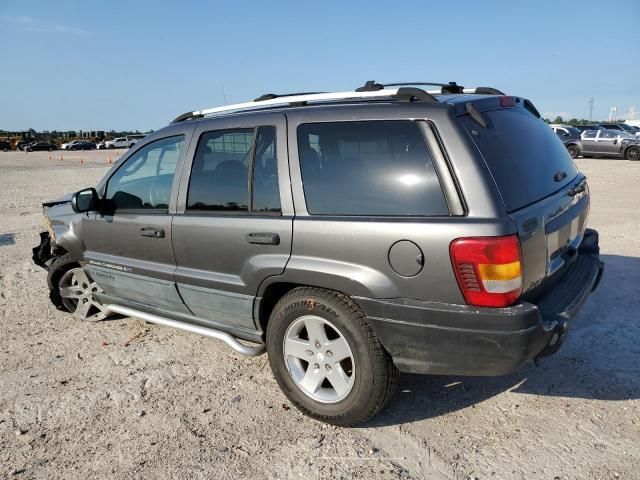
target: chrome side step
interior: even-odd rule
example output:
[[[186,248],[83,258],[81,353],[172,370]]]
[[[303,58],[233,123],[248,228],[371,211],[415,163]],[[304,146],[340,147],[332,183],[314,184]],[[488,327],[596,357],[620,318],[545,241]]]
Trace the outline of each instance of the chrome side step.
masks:
[[[236,338],[229,334],[218,330],[190,324],[147,313],[118,305],[107,305],[103,308],[108,312],[116,313],[130,317],[139,318],[148,322],[164,326],[170,327],[204,336],[225,342],[229,346],[238,353],[248,356],[258,356],[265,352],[266,348],[265,344],[253,346],[247,346],[239,342]]]

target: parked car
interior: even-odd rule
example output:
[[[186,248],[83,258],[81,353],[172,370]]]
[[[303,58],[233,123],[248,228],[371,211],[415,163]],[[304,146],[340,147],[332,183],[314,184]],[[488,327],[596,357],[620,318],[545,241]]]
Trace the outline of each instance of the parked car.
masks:
[[[553,130],[561,139],[569,137],[572,138],[580,138],[581,132],[580,130],[570,125],[558,124],[551,124],[550,126]]]
[[[86,141],[83,140],[79,141],[75,141],[70,144],[67,148],[67,150],[95,150],[96,148],[96,144],[90,141]]]
[[[640,132],[631,126],[626,124],[601,124],[602,127],[609,130],[613,130],[619,132],[624,132],[633,136],[640,136]]]
[[[119,148],[131,148],[140,139],[140,135],[131,135],[133,136],[119,137],[105,142],[106,148],[112,149]],[[144,135],[141,136],[144,137]]]
[[[19,150],[24,151],[25,147],[30,144],[35,142],[33,141],[35,140],[23,140],[16,143],[16,150]]]
[[[5,141],[4,140],[0,141],[0,150],[6,152],[13,149],[11,144],[9,141]]]
[[[587,131],[582,134],[581,142],[582,146],[582,154],[586,156],[610,156],[632,160],[640,160],[640,140],[634,136],[621,131],[616,131],[608,129],[603,129],[596,131]]]
[[[65,143],[62,144],[60,148],[63,150],[71,150],[71,146],[72,146],[78,143],[84,142],[84,140],[73,140],[73,141]]]
[[[34,142],[29,144],[24,147],[24,150],[29,152],[38,151],[53,151],[58,148],[56,144],[49,142],[40,141],[42,142]]]
[[[594,124],[590,125],[576,125],[573,127],[577,129],[581,132],[583,132],[591,130],[603,130],[604,128],[599,125]]]
[[[390,400],[400,372],[452,375],[499,375],[511,372],[526,361],[555,353],[563,343],[578,310],[598,284],[602,271],[597,231],[585,228],[589,211],[589,193],[586,180],[530,101],[488,88],[466,89],[448,83],[438,95],[413,87],[384,86],[370,82],[356,91],[324,94],[266,95],[252,103],[182,114],[168,126],[148,136],[122,157],[97,185],[43,205],[49,228],[34,251],[33,261],[47,269],[52,302],[83,320],[98,320],[115,313],[220,339],[240,353],[253,356],[267,351],[272,372],[288,399],[308,416],[337,425],[354,425],[371,417]]]

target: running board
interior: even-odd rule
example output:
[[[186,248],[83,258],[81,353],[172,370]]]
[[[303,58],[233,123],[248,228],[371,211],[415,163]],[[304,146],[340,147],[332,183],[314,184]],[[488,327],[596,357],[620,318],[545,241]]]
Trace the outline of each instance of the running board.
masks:
[[[264,344],[253,346],[247,346],[239,342],[236,338],[229,334],[221,331],[205,327],[189,324],[121,306],[117,305],[104,305],[106,312],[115,313],[144,320],[151,323],[174,328],[188,332],[197,334],[222,341],[238,353],[248,356],[258,356],[265,352],[266,348]]]

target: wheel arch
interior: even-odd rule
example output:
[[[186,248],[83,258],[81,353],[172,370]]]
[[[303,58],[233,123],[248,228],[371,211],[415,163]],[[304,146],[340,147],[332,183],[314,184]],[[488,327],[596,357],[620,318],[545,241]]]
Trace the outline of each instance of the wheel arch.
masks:
[[[305,259],[294,263],[290,261],[284,274],[267,278],[261,284],[258,290],[257,300],[254,305],[254,316],[257,326],[265,332],[269,317],[278,301],[287,293],[295,288],[302,287],[313,287],[341,293],[349,297],[356,296],[370,298],[392,298],[400,296],[396,286],[381,272],[367,267],[339,262],[316,259]]]

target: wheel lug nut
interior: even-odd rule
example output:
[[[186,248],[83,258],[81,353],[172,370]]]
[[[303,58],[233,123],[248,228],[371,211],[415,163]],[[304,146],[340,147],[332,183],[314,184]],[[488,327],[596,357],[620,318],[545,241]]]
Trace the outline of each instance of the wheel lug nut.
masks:
[[[306,350],[306,352],[305,352],[309,357],[313,357],[314,355],[313,351],[311,350]]]
[[[332,351],[328,350],[326,352],[326,356],[328,357],[332,357]]]
[[[314,369],[319,369],[320,367],[321,366],[317,363],[315,364],[314,365]]]
[[[325,367],[327,371],[330,371],[331,369],[331,365],[327,364],[326,363]]]
[[[321,346],[320,342],[316,340],[315,342],[315,346],[318,350]]]

